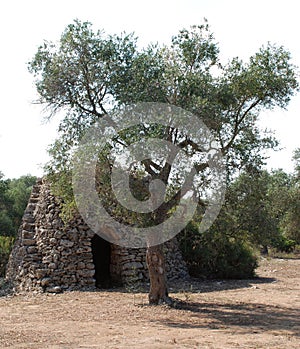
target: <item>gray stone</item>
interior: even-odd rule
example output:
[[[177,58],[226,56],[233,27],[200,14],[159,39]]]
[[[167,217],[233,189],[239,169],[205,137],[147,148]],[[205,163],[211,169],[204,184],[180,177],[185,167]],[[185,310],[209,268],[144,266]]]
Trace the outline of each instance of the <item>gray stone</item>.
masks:
[[[32,246],[28,246],[27,249],[28,254],[34,254],[38,252],[38,249],[36,247]]]
[[[64,239],[60,241],[60,245],[63,247],[68,247],[66,248],[73,247],[74,243],[74,242],[67,240]]]
[[[87,277],[88,278],[93,277],[95,273],[94,270],[80,270],[77,272],[79,276],[83,277]]]
[[[35,272],[35,274],[38,279],[40,279],[44,278],[44,277],[47,273],[47,269],[37,269]]]
[[[54,233],[54,237],[57,239],[61,239],[64,234],[62,231],[56,230]]]
[[[42,258],[42,262],[46,264],[49,263],[51,263],[53,260],[51,255],[47,255],[49,256],[45,256]]]
[[[57,293],[62,290],[84,288],[95,284],[95,269],[92,252],[91,239],[96,235],[84,222],[79,215],[69,222],[63,223],[60,217],[61,212],[59,200],[52,195],[48,184],[43,179],[34,187],[29,204],[24,214],[15,244],[12,250],[7,268],[6,278],[12,282],[16,290],[27,291],[41,291]],[[110,271],[112,280],[125,283],[131,283],[148,280],[148,273],[146,263],[146,249],[129,249],[111,244]],[[174,239],[175,243],[165,243],[168,277],[173,279],[178,275],[188,275],[186,266],[177,245]]]
[[[57,239],[55,238],[50,238],[49,242],[50,242],[51,245],[55,246],[57,243]]]
[[[56,269],[57,266],[56,263],[49,263],[48,268],[51,269]]]
[[[23,230],[22,235],[23,239],[33,239],[34,237],[34,232],[25,230]]]
[[[22,226],[23,230],[32,231],[34,231],[35,227],[35,224],[33,223],[24,222]]]
[[[85,267],[86,267],[86,269],[90,270],[94,270],[95,268],[95,267],[94,263],[87,263]]]
[[[122,268],[124,270],[129,270],[127,269],[132,270],[143,269],[143,265],[142,263],[133,261],[134,262],[129,262],[123,265]]]
[[[33,239],[23,239],[22,243],[23,243],[24,246],[32,246],[36,244],[36,241]]]
[[[77,268],[78,270],[86,268],[85,267],[85,263],[81,262],[80,261],[77,265]]]
[[[62,288],[59,286],[54,286],[50,287],[47,287],[46,291],[50,293],[60,293],[62,292]]]

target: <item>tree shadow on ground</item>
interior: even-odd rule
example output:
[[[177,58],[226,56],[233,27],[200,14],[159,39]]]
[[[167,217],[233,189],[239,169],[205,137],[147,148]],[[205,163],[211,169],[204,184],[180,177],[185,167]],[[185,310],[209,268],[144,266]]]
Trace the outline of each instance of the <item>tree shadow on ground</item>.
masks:
[[[232,290],[246,288],[252,288],[260,284],[265,284],[278,282],[276,278],[260,277],[252,279],[237,279],[215,280],[217,279],[206,280],[194,278],[189,278],[184,280],[180,279],[171,281],[168,281],[169,293],[206,293],[210,292]],[[109,292],[134,293],[148,293],[149,291],[150,284],[145,282],[139,283],[133,283],[128,285],[122,286],[117,284],[113,287],[109,288],[89,288],[85,291],[104,292],[102,291]]]
[[[257,286],[255,285],[273,283],[277,282],[277,278],[261,277],[250,279],[228,279],[224,280],[216,279],[207,280],[192,278],[188,280],[180,281],[174,281],[169,283],[170,287],[169,288],[170,292],[174,293],[179,292],[190,292],[205,293],[210,292],[231,290],[245,288],[251,288]]]
[[[174,302],[174,308],[185,311],[184,322],[182,320],[176,320],[176,316],[154,322],[162,322],[166,326],[182,328],[186,329],[191,328],[203,328],[222,329],[238,327],[238,331],[242,333],[285,330],[294,335],[300,336],[300,322],[299,309],[293,309],[284,307],[261,304],[248,303],[200,302],[184,302],[179,300],[177,304]]]
[[[286,261],[292,260],[296,261],[300,260],[300,256],[298,255],[296,256],[283,256],[285,257],[278,256],[274,256],[271,258],[278,260],[288,260]]]
[[[274,278],[258,277],[253,279],[245,279],[215,280],[214,279],[208,280],[193,278],[189,278],[185,280],[180,279],[171,281],[168,282],[170,293],[206,293],[210,292],[232,290],[246,288],[251,288],[258,284],[272,283],[278,281]],[[79,289],[65,290],[68,291],[77,290],[83,292],[110,292],[133,293],[149,293],[150,284],[146,282],[142,282],[140,283],[133,283],[129,285],[122,285],[117,283],[108,288],[98,288],[94,286],[89,286],[85,288],[80,287]],[[0,298],[14,293],[13,288],[11,284],[0,278]]]

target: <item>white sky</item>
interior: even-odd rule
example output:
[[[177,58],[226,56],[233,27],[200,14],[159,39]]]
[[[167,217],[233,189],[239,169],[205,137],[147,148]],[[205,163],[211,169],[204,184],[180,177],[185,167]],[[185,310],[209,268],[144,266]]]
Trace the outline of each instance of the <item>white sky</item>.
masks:
[[[257,51],[261,45],[270,42],[284,45],[292,54],[294,64],[300,67],[300,27],[298,1],[258,0],[245,1],[231,0],[160,0],[144,1],[130,0],[124,1],[110,0],[55,0],[49,1],[33,0],[21,1],[12,0],[0,2],[0,36],[1,40],[0,69],[0,170],[9,178],[18,177],[25,174],[42,175],[41,165],[47,161],[46,148],[55,138],[57,124],[55,120],[49,124],[43,124],[41,107],[30,103],[36,98],[32,75],[28,74],[26,64],[33,56],[44,39],[57,40],[66,26],[76,18],[92,21],[95,29],[104,29],[107,33],[134,32],[140,39],[140,43],[145,46],[150,42],[168,43],[172,35],[176,34],[181,28],[201,23],[203,16],[207,18],[219,44],[222,58],[226,60],[235,56],[246,59]],[[271,156],[269,167],[282,168],[288,171],[292,170],[291,156],[294,149],[300,146],[298,133],[300,124],[298,113],[300,109],[300,93],[292,99],[287,111],[268,112],[262,116],[262,124],[275,130],[284,150]]]

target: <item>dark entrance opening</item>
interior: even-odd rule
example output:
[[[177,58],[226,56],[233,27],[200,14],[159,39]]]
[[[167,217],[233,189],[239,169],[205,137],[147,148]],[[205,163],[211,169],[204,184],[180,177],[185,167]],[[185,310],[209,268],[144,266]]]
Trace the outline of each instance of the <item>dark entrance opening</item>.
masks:
[[[111,248],[110,243],[105,240],[96,234],[95,234],[91,241],[92,252],[93,256],[93,260],[95,267],[95,276],[96,284],[95,282],[96,287],[101,288],[109,288],[111,285],[110,263],[111,261]]]

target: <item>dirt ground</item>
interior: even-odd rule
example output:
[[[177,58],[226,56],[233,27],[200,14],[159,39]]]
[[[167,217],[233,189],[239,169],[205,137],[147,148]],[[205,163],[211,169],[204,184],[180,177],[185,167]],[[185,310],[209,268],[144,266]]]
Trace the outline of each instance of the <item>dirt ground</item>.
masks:
[[[73,348],[113,348],[117,349],[126,348],[158,349],[171,348],[279,348],[300,348],[300,259],[263,259],[257,271],[260,278],[254,280],[206,281],[172,285],[171,296],[177,299],[175,306],[147,306],[147,292],[133,294],[121,289],[95,292],[70,292],[54,295],[21,295],[10,297],[5,296],[0,298],[0,348]]]

